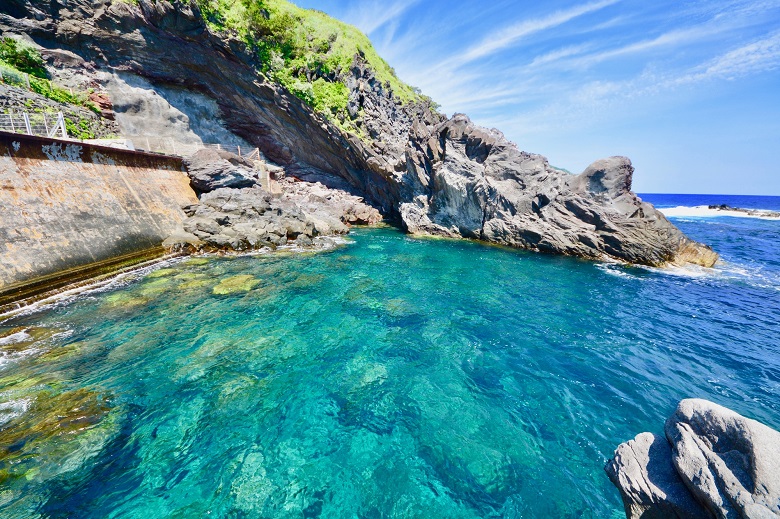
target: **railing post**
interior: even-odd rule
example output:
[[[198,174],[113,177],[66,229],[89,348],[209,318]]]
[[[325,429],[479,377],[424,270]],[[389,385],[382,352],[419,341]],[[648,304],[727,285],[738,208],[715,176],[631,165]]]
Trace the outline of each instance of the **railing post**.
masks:
[[[25,124],[26,130],[28,135],[33,135],[29,118],[28,114],[25,111],[23,114],[23,119]]]
[[[62,112],[58,112],[58,124],[60,128],[62,137],[63,139],[67,139],[68,137],[66,129],[65,121],[64,120],[64,116]]]
[[[51,137],[49,130],[49,129],[47,121],[46,114],[44,111],[43,115],[43,119],[45,128],[46,135],[47,137]]]

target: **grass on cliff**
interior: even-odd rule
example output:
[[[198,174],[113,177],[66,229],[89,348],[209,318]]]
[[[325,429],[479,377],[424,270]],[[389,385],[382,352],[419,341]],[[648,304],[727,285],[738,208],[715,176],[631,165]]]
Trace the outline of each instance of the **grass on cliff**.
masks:
[[[391,88],[395,97],[403,103],[430,100],[399,79],[392,68],[377,54],[369,39],[356,28],[332,18],[321,11],[300,8],[284,0],[197,0],[204,17],[212,30],[219,32],[231,32],[247,44],[257,55],[263,73],[284,86],[314,109],[326,116],[343,130],[361,135],[361,131],[347,111],[349,93],[345,81],[356,54],[361,55],[381,83]]]
[[[82,106],[90,109],[99,114],[99,108],[93,103],[89,101],[88,96],[84,93],[75,93],[57,86],[50,81],[42,57],[37,49],[21,41],[6,37],[0,40],[0,74],[3,83],[29,89],[47,98],[59,103]]]
[[[58,103],[74,105],[88,108],[99,114],[100,110],[95,104],[89,101],[87,93],[75,93],[55,85],[49,80],[43,59],[37,49],[21,41],[8,37],[0,39],[0,77],[2,83],[28,89]],[[89,128],[89,123],[85,120],[66,117],[65,121],[68,134],[73,137],[81,139],[91,139],[96,136]],[[31,120],[41,117],[38,110],[30,109]]]

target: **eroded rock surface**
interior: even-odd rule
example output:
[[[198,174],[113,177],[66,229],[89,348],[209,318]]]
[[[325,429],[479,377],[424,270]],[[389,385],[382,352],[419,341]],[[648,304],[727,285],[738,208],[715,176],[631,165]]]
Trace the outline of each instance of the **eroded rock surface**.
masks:
[[[780,432],[709,401],[698,399],[688,399],[680,402],[675,412],[666,422],[666,439],[645,432],[618,447],[605,469],[611,480],[620,491],[628,518],[709,518],[728,519],[735,518],[768,519],[780,517]]]
[[[780,518],[780,433],[759,422],[744,417],[726,408],[705,400],[691,399],[682,401],[666,424],[665,433],[673,448],[673,460],[677,472],[698,501],[719,518]]]
[[[190,173],[192,178],[198,177],[199,185],[208,191],[200,194],[199,203],[183,207],[188,218],[183,222],[183,229],[172,234],[163,245],[171,249],[247,251],[290,244],[305,248],[330,246],[321,238],[346,234],[351,225],[372,225],[380,222],[382,217],[378,210],[367,204],[360,198],[340,190],[328,188],[321,184],[284,179],[274,185],[281,192],[272,194],[260,187],[258,179],[243,173],[226,175],[219,165],[225,163],[225,170],[235,166],[237,156],[223,152],[221,154],[203,153],[195,160],[190,160],[186,163],[197,166],[196,174]],[[233,185],[243,186],[248,181],[249,187],[215,187],[226,178],[235,181]]]
[[[695,500],[675,470],[672,460],[672,450],[665,438],[649,433],[641,433],[634,439],[620,445],[616,451],[613,459],[608,462],[605,469],[610,479],[621,492],[627,517],[631,519],[663,519],[668,518],[691,519],[708,519],[712,516]]]
[[[410,232],[462,236],[528,249],[593,258],[612,257],[635,263],[655,265],[682,262],[711,266],[718,257],[713,251],[687,238],[650,204],[644,202],[631,191],[633,167],[626,157],[613,157],[595,162],[581,174],[576,176],[550,166],[543,156],[523,152],[496,130],[488,130],[474,125],[466,115],[458,115],[439,125],[423,144],[424,133],[414,140],[415,147],[406,154],[411,157],[404,185],[409,189],[400,205],[401,216]]]

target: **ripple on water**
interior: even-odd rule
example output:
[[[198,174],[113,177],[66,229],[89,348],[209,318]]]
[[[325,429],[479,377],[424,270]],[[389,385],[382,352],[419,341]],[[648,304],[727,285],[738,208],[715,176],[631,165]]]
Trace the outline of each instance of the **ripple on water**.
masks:
[[[420,517],[622,517],[622,504],[601,469],[617,444],[647,429],[657,433],[679,398],[707,397],[777,427],[780,414],[780,347],[777,320],[780,297],[775,289],[752,281],[757,272],[769,279],[780,271],[767,260],[745,257],[744,243],[724,251],[725,264],[714,271],[665,271],[579,261],[444,240],[416,240],[386,229],[356,232],[354,245],[317,255],[198,258],[170,263],[67,304],[15,319],[0,334],[0,354],[14,361],[0,368],[0,445],[17,446],[0,454],[0,512],[11,517],[276,517],[351,516]],[[723,228],[692,223],[704,242]]]

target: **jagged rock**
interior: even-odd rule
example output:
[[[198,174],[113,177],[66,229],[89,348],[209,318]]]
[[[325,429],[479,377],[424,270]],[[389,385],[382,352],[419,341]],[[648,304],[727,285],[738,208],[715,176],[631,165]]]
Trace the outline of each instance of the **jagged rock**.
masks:
[[[183,161],[190,179],[191,186],[198,193],[208,193],[220,188],[241,188],[252,187],[258,183],[258,174],[253,163],[239,156],[224,150],[208,148],[199,150]]]
[[[412,201],[400,203],[401,217],[410,232],[469,237],[528,249],[594,258],[612,257],[635,263],[662,265],[678,261],[681,253],[687,251],[686,261],[710,267],[718,257],[712,250],[688,239],[659,212],[631,192],[633,167],[626,157],[613,157],[595,162],[580,175],[575,176],[551,167],[544,157],[520,151],[497,130],[488,130],[475,125],[464,115],[457,115],[450,120],[438,126],[431,137],[415,141],[421,153],[408,152],[406,156],[415,157],[408,170],[405,184],[411,188],[405,195]]]
[[[709,401],[698,399],[688,399],[680,402],[675,412],[665,423],[666,439],[647,433],[639,434],[635,439],[620,445],[605,468],[610,479],[620,491],[628,518],[719,518],[771,519],[780,517],[780,432]]]
[[[634,439],[620,445],[616,451],[613,459],[608,462],[605,469],[610,479],[621,492],[627,519],[663,519],[667,518],[686,519],[711,519],[712,517],[693,497],[675,470],[672,460],[672,450],[665,438],[648,433],[641,433]]]
[[[322,185],[285,179],[278,183],[283,192],[279,195],[272,195],[258,186],[240,189],[220,188],[201,195],[200,202],[183,208],[188,217],[183,224],[183,231],[166,240],[165,247],[175,250],[195,250],[208,249],[242,251],[267,247],[271,248],[292,243],[300,247],[317,247],[321,244],[313,238],[347,233],[351,224],[376,224],[383,218],[376,209],[366,204],[359,198],[339,190],[329,189]]]
[[[697,500],[719,518],[780,518],[780,433],[756,421],[744,417],[722,406],[700,399],[688,399],[680,402],[675,413],[667,421],[665,429],[666,435],[673,448],[673,460],[677,471]]]

